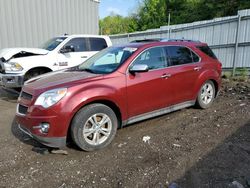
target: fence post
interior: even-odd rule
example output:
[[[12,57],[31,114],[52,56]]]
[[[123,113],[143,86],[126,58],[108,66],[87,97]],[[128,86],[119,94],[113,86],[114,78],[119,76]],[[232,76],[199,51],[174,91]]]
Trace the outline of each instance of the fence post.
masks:
[[[171,36],[171,27],[169,27],[168,33],[168,37],[170,40]]]
[[[129,39],[130,37],[128,32],[127,36],[127,40],[129,43]]]
[[[233,61],[233,71],[232,75],[235,76],[236,68],[236,63],[238,62],[236,62],[238,59],[238,47],[239,39],[239,35],[240,31],[239,33],[241,21],[241,14],[238,14],[237,28],[236,32],[235,41],[235,47]]]

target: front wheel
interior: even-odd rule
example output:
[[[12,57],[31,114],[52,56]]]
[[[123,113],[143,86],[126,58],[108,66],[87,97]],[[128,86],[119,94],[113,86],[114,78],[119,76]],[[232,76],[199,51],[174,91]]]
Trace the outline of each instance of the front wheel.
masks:
[[[25,74],[24,79],[24,81],[26,81],[33,78],[46,73],[51,72],[51,70],[47,68],[35,68],[30,70]]]
[[[114,138],[117,130],[118,125],[118,121],[116,116],[112,109],[105,105],[101,104],[92,104],[83,108],[77,113],[73,119],[71,127],[71,135],[73,139],[77,146],[86,151],[91,151],[101,149],[109,145]]]
[[[215,95],[215,87],[213,82],[209,80],[210,81],[206,81],[201,87],[198,94],[196,102],[196,105],[200,108],[204,109],[210,107],[213,101],[214,101]]]

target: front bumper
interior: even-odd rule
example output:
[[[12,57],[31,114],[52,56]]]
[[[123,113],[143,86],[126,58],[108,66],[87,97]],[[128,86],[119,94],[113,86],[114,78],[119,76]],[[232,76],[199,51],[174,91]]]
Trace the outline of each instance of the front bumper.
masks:
[[[16,74],[4,74],[0,73],[0,86],[2,86],[8,88],[19,88],[23,86],[24,82],[24,75]]]
[[[39,142],[44,145],[51,147],[60,148],[66,146],[67,127],[66,120],[64,119],[55,112],[51,110],[52,111],[40,110],[39,107],[38,107],[31,112],[28,111],[27,114],[20,114],[18,109],[19,107],[19,103],[17,106],[16,119],[19,129],[23,132]],[[50,125],[48,132],[49,133],[43,133],[41,129],[41,125],[42,123],[46,123]]]
[[[32,138],[36,140],[42,144],[50,147],[59,148],[64,147],[66,144],[66,137],[44,137],[33,134],[27,129],[23,126],[19,124],[18,123],[18,128],[23,132],[28,135]]]

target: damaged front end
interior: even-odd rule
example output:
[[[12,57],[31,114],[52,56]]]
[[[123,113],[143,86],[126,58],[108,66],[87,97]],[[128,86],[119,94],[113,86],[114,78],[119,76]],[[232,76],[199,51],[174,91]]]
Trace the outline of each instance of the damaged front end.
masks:
[[[0,86],[7,88],[18,88],[22,87],[22,86],[24,82],[24,78],[23,73],[15,72],[17,73],[6,73],[6,70],[18,70],[22,71],[23,68],[18,64],[8,63],[10,62],[4,62],[2,57],[0,60]]]
[[[31,56],[43,55],[47,55],[48,51],[43,49],[29,48],[7,48],[0,51],[0,86],[8,88],[21,88],[24,82],[24,76],[25,72],[23,71],[24,69],[17,59],[21,58],[23,59],[23,58]],[[24,62],[26,61],[21,61]]]
[[[4,58],[0,58],[0,73],[5,73],[4,64],[5,59]]]
[[[44,55],[48,54],[49,51],[44,49],[36,48],[7,48],[0,50],[0,57],[4,62],[8,62],[10,59],[24,57],[32,56],[37,55]]]

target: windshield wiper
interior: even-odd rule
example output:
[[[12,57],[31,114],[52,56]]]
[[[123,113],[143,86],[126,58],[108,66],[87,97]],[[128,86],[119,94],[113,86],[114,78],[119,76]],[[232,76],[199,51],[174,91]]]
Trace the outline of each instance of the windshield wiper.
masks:
[[[82,69],[81,70],[81,71],[85,71],[90,73],[94,73],[95,75],[95,73],[92,69],[86,68]]]

